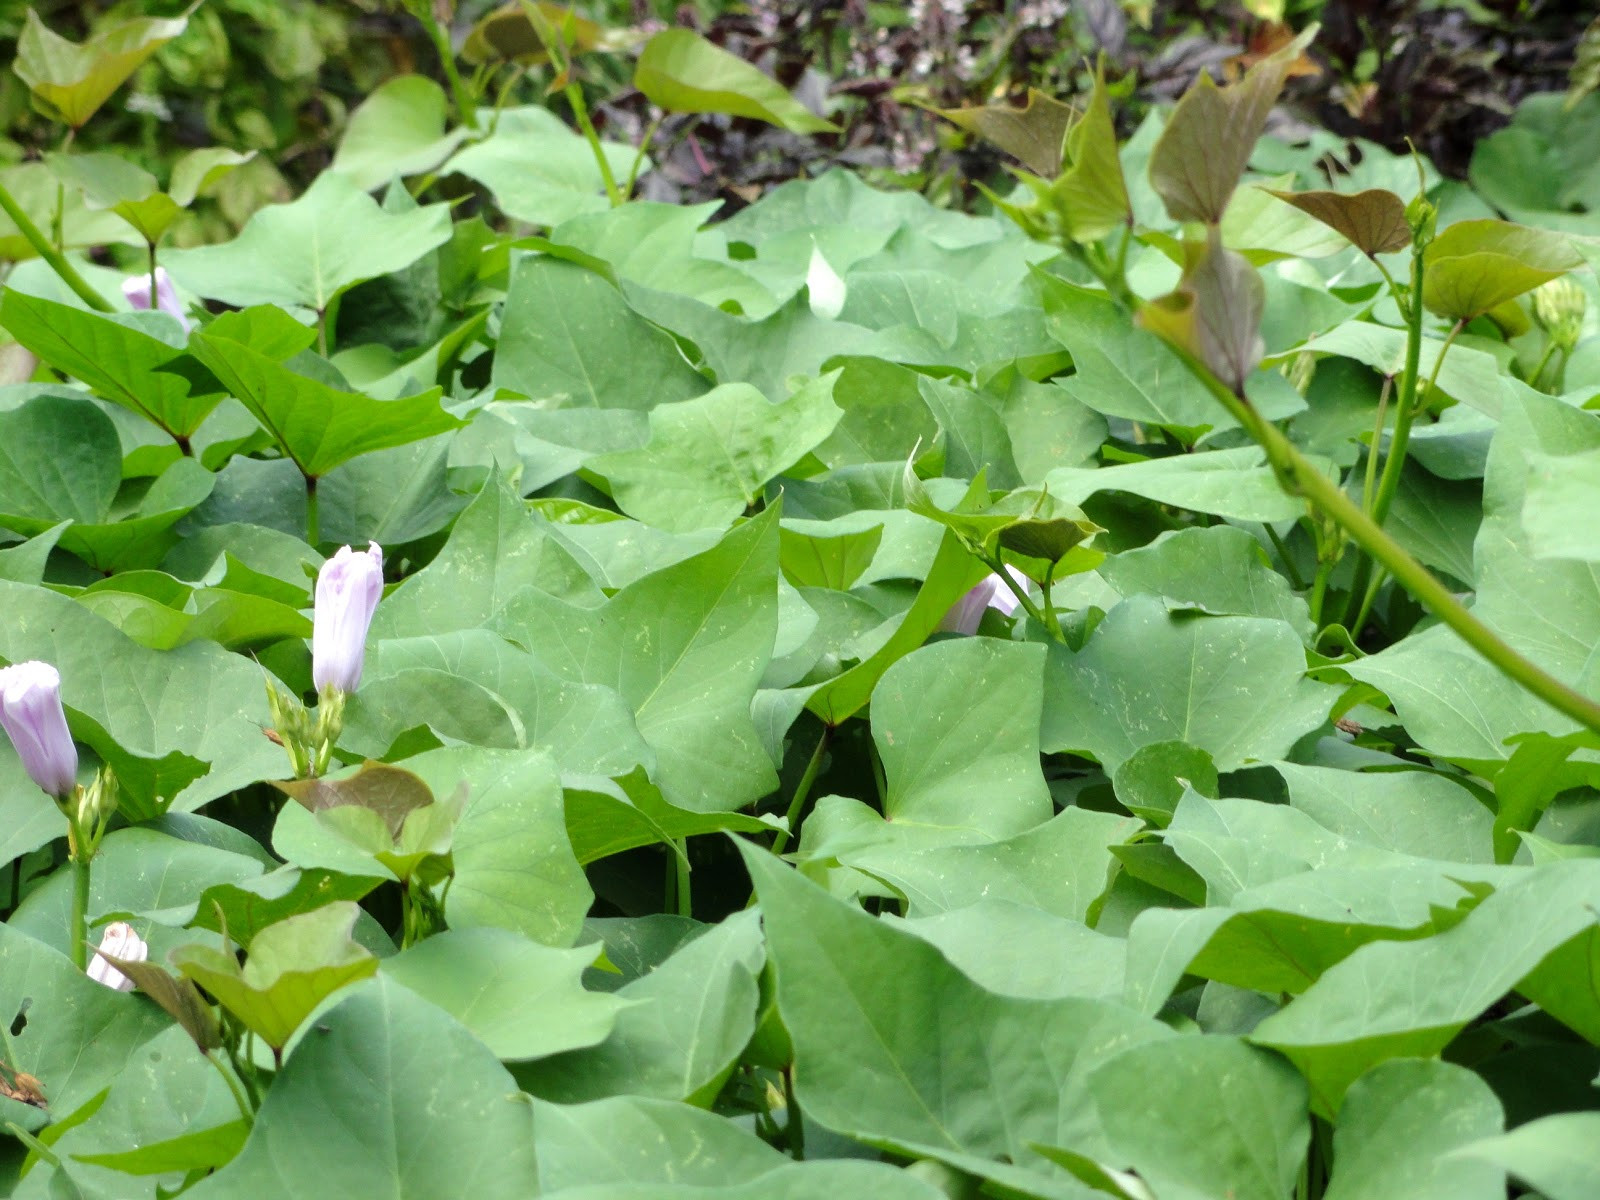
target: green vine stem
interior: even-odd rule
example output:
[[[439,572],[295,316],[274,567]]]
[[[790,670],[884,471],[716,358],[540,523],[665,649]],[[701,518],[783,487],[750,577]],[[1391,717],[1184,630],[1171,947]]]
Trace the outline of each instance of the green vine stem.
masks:
[[[114,311],[112,305],[91,287],[24,212],[4,185],[0,183],[0,206],[38,255],[54,270],[58,277],[92,309],[106,314]]]
[[[616,180],[590,116],[581,86],[575,82],[569,82],[565,87],[564,92],[581,131],[588,142],[598,167],[611,207],[618,207],[624,203],[625,197]]]
[[[776,833],[771,848],[774,855],[782,854],[795,829],[805,802],[816,779],[831,739],[833,729],[832,725],[826,725],[796,787],[787,810],[787,828]]]
[[[449,86],[458,117],[465,126],[475,131],[478,127],[476,102],[472,94],[463,83],[455,59],[455,54],[448,30],[429,9],[429,5],[425,2],[416,6],[414,10],[424,26],[436,50]]]
[[[88,964],[87,927],[87,913],[90,893],[91,871],[91,861],[87,851],[80,845],[71,859],[71,869],[73,886],[69,922],[69,934],[71,958],[74,965],[81,971],[86,970]]]
[[[1264,450],[1286,492],[1303,497],[1340,527],[1371,559],[1389,572],[1408,592],[1507,677],[1559,711],[1594,732],[1600,733],[1600,704],[1557,679],[1516,651],[1461,603],[1453,594],[1391,537],[1338,486],[1306,459],[1287,437],[1243,398],[1228,388],[1193,352],[1182,346],[1168,343],[1189,369]]]

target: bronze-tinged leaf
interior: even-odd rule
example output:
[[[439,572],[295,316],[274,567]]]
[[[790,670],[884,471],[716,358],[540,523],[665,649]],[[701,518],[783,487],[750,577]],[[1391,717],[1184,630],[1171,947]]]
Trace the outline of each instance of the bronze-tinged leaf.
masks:
[[[1064,138],[1077,110],[1031,87],[1024,107],[997,105],[932,110],[956,125],[987,140],[1018,159],[1031,170],[1050,179],[1061,170]]]
[[[1088,519],[1053,517],[1048,519],[1023,518],[1001,530],[999,540],[1001,546],[1017,554],[1056,563],[1092,534],[1103,530]]]
[[[175,976],[157,964],[142,960],[129,960],[102,953],[101,957],[129,978],[138,988],[152,999],[186,1031],[203,1054],[222,1045],[220,1027],[215,1013],[202,997],[194,983],[187,977]]]
[[[548,56],[520,0],[511,0],[487,14],[473,27],[462,48],[462,58],[473,65],[511,61],[526,64],[546,62]],[[631,40],[627,34],[609,30],[593,21],[575,14],[566,6],[543,0],[535,6],[558,36],[570,28],[572,35],[571,51],[580,53],[598,49],[621,48]]]
[[[320,778],[275,782],[274,786],[295,799],[313,813],[339,807],[354,806],[374,812],[382,818],[392,837],[398,837],[408,815],[435,802],[432,792],[417,775],[400,767],[369,761],[351,775],[340,778]]]
[[[1149,167],[1151,181],[1174,221],[1219,222],[1269,115],[1292,69],[1317,30],[1315,25],[1250,69],[1239,83],[1221,89],[1204,73],[1178,102],[1152,151]]]
[[[1268,189],[1272,195],[1292,205],[1338,232],[1368,256],[1401,250],[1411,243],[1411,232],[1406,218],[1404,201],[1387,189],[1369,189],[1351,195],[1324,190],[1297,192]]]
[[[1219,230],[1212,226],[1205,240],[1184,243],[1186,270],[1177,290],[1141,308],[1139,321],[1153,332],[1197,357],[1237,395],[1243,395],[1245,382],[1258,365],[1265,349],[1260,331],[1265,291],[1259,274],[1244,256],[1222,246]]]

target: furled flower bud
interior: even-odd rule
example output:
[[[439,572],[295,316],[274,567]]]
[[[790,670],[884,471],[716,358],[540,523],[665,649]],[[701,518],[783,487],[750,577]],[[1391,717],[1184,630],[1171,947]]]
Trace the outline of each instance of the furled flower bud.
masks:
[[[175,286],[164,268],[157,267],[154,272],[156,299],[156,307],[176,319],[187,331],[190,326],[176,292]],[[152,307],[151,296],[151,274],[147,272],[130,276],[123,281],[122,288],[124,296],[132,307],[139,310],[148,310]]]
[[[827,261],[814,243],[805,281],[812,313],[819,318],[826,320],[836,320],[844,308],[847,291],[845,282]]]
[[[382,550],[374,541],[367,551],[358,552],[345,545],[320,568],[315,591],[313,643],[313,682],[319,692],[331,688],[347,693],[355,690],[361,678],[366,637],[382,591]]]
[[[1587,298],[1581,287],[1569,277],[1563,276],[1547,282],[1533,291],[1532,298],[1535,315],[1557,345],[1569,354],[1581,337],[1583,323],[1587,308]]]
[[[109,962],[103,955],[130,962],[142,962],[148,959],[148,946],[127,922],[114,922],[107,926],[94,958],[88,966],[86,972],[89,978],[115,990],[132,991],[135,983]]]
[[[29,660],[0,670],[0,723],[10,738],[27,773],[40,788],[58,800],[63,800],[75,790],[78,755],[67,725],[60,697],[60,675],[52,665]]]
[[[937,628],[940,632],[953,632],[965,635],[975,634],[986,609],[993,608],[1004,616],[1010,616],[1018,606],[1018,598],[997,574],[991,574],[971,589],[952,606]],[[1008,564],[1006,570],[1019,586],[1027,588],[1027,576]]]

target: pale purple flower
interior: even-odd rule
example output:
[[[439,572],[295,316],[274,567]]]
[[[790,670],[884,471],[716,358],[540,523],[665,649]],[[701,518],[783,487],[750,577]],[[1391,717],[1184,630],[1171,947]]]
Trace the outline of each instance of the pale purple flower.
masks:
[[[989,607],[1009,617],[1019,605],[1019,599],[998,575],[992,573],[971,589],[953,605],[937,627],[938,631],[971,635],[976,633],[984,613]],[[1017,584],[1025,589],[1028,582],[1027,577],[1013,566],[1007,565],[1006,570]]]
[[[75,790],[78,755],[67,725],[60,697],[60,675],[52,665],[38,661],[27,661],[0,669],[0,726],[5,729],[27,773],[44,792],[60,800]]]
[[[313,617],[313,681],[319,692],[330,687],[346,693],[356,690],[362,673],[366,637],[382,591],[382,550],[374,541],[366,551],[354,551],[346,545],[322,565],[317,579]]]
[[[187,332],[190,326],[176,292],[174,284],[164,268],[158,266],[154,273],[156,284],[156,305],[159,310],[177,319]],[[146,272],[130,276],[123,281],[122,288],[124,296],[132,307],[139,310],[151,309],[151,274]]]
[[[131,991],[136,984],[101,955],[108,954],[123,961],[142,962],[148,959],[148,946],[127,922],[113,922],[106,928],[93,960],[89,963],[86,972],[90,979],[119,991]]]

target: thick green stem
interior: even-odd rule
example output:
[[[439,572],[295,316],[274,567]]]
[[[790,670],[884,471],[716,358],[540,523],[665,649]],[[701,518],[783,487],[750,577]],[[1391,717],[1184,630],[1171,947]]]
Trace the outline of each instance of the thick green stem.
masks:
[[[782,854],[790,838],[794,833],[806,800],[818,774],[832,735],[833,726],[825,727],[796,787],[786,813],[787,830],[777,831],[771,848],[774,854]]]
[[[1304,590],[1307,586],[1299,573],[1285,543],[1269,523],[1264,523],[1263,527],[1267,535],[1277,552],[1291,584],[1297,590]]]
[[[241,1082],[216,1055],[214,1050],[205,1054],[206,1059],[212,1064],[224,1081],[233,1097],[242,1117],[248,1125],[253,1125],[254,1114]]]
[[[1546,703],[1592,731],[1600,734],[1600,704],[1565,684],[1517,652],[1470,611],[1456,597],[1313,464],[1245,399],[1235,394],[1186,348],[1173,344],[1173,350],[1264,450],[1285,490],[1304,497],[1346,531],[1347,535],[1416,599],[1502,673]]]
[[[1400,474],[1406,458],[1411,428],[1418,411],[1417,392],[1423,334],[1424,309],[1421,303],[1424,266],[1423,254],[1419,251],[1413,255],[1412,287],[1405,360],[1398,397],[1395,427],[1385,459],[1384,470],[1370,508],[1373,520],[1381,527],[1398,486]],[[1448,343],[1440,351],[1435,368],[1442,362]]]
[[[75,966],[80,970],[86,969],[88,961],[87,930],[87,915],[90,891],[91,862],[86,848],[80,846],[71,861],[73,887],[69,920],[69,934],[71,958]]]
[[[32,248],[89,307],[97,311],[108,313],[113,311],[113,306],[92,288],[29,218],[4,186],[0,183],[0,206]]]
[[[1031,617],[1057,641],[1065,643],[1065,636],[1057,622],[1047,619],[1044,612],[1029,597],[1025,588],[1018,584],[999,558],[982,559],[1015,596],[1024,610]]]
[[[1372,440],[1368,448],[1362,497],[1364,509],[1371,515],[1376,491],[1376,468],[1378,460],[1378,448],[1381,442],[1387,413],[1388,400],[1393,384],[1393,376],[1386,376],[1380,392]]]
[[[791,1156],[795,1161],[804,1161],[805,1155],[803,1116],[795,1094],[792,1063],[783,1069],[784,1094],[787,1118],[786,1125],[786,1143]]]
[[[641,167],[646,156],[648,148],[661,127],[666,115],[664,112],[648,125],[642,137],[628,175],[623,191],[624,200],[631,199]]]
[[[1528,384],[1537,389],[1546,367],[1557,348],[1557,344],[1553,338],[1548,340],[1535,368],[1528,377]]]
[[[674,845],[675,887],[676,910],[679,916],[692,917],[691,867],[687,855],[687,838],[676,840]]]
[[[576,122],[589,144],[599,170],[609,201],[613,207],[620,206],[626,199],[617,183],[601,142],[591,120],[581,86],[576,83],[567,83],[564,93],[573,111]]]
[[[449,86],[458,117],[462,124],[473,130],[478,128],[476,103],[471,93],[464,85],[457,66],[448,30],[422,6],[418,12],[440,59],[441,66]]]

